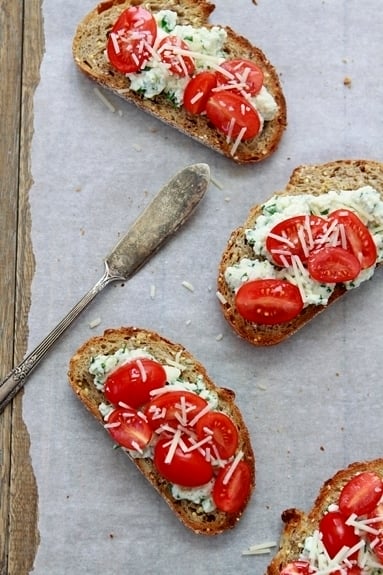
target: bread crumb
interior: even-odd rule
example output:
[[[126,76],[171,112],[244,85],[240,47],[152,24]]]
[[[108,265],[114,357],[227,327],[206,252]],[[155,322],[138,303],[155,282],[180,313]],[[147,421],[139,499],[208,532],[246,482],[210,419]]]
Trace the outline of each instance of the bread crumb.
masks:
[[[344,77],[343,84],[348,87],[350,88],[352,83],[352,81],[350,77],[349,76],[345,76],[347,77]]]
[[[187,281],[183,281],[182,284],[183,288],[184,287],[190,291],[194,292],[194,287],[191,283]]]

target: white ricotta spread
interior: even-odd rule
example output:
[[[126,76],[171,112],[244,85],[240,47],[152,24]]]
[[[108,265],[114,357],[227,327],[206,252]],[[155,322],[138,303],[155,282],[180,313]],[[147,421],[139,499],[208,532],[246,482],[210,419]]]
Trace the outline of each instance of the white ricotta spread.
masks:
[[[368,228],[377,247],[377,263],[383,261],[383,202],[379,193],[370,186],[365,186],[356,190],[348,191],[331,191],[320,196],[308,195],[276,195],[262,206],[262,214],[257,218],[254,228],[245,230],[246,239],[253,249],[254,259],[244,258],[234,265],[227,268],[225,272],[225,280],[232,291],[237,291],[241,284],[249,280],[270,278],[285,279],[298,286],[301,292],[305,306],[313,304],[318,305],[326,305],[335,287],[335,284],[322,284],[312,279],[304,268],[298,267],[281,268],[274,265],[270,260],[270,256],[266,249],[266,239],[270,231],[277,223],[294,216],[311,214],[320,216],[324,216],[340,208],[347,208],[354,211]],[[376,264],[362,271],[355,280],[344,284],[348,290],[357,287],[373,275]]]
[[[168,35],[177,36],[187,44],[195,63],[196,72],[211,69],[216,69],[227,57],[224,51],[224,45],[227,39],[227,34],[225,29],[219,26],[194,28],[190,25],[177,25],[177,13],[169,10],[163,10],[154,14],[158,27],[156,42],[154,48]],[[155,52],[152,57],[148,60],[143,70],[137,73],[126,74],[130,81],[130,89],[141,94],[145,97],[150,99],[164,92],[178,107],[182,105],[184,91],[189,79],[169,73],[168,66],[162,62]],[[277,104],[272,96],[264,86],[260,93],[249,100],[265,122],[274,118],[278,110]]]

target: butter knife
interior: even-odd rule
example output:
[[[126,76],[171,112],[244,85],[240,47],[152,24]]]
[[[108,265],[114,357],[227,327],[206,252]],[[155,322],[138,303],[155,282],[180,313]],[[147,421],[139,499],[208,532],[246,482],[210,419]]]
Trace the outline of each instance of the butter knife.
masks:
[[[28,376],[64,332],[95,297],[100,292],[110,283],[116,281],[125,281],[138,271],[142,266],[163,244],[190,216],[206,192],[210,179],[210,167],[206,164],[200,163],[186,167],[175,175],[158,193],[110,253],[104,260],[104,274],[100,279],[82,298],[37,347],[17,366],[10,372],[0,384],[0,414],[24,385]]]

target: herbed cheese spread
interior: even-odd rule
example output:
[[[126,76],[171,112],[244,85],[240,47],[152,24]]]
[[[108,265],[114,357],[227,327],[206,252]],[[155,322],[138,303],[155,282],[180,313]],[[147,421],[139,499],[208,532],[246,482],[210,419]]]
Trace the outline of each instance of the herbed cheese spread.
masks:
[[[377,248],[377,259],[374,265],[361,271],[353,281],[345,282],[344,285],[348,290],[357,287],[363,282],[371,278],[377,264],[383,260],[383,202],[379,193],[372,186],[364,186],[355,190],[333,191],[320,195],[275,195],[262,206],[262,214],[257,218],[253,228],[245,230],[246,240],[252,248],[254,257],[241,259],[238,263],[228,267],[225,271],[225,280],[232,291],[236,292],[243,283],[250,280],[272,278],[287,280],[299,287],[304,305],[326,305],[335,288],[336,283],[320,283],[312,278],[302,266],[279,267],[274,264],[266,248],[266,238],[275,225],[293,216],[308,215],[326,216],[333,211],[343,208],[347,208],[355,212],[370,231]]]

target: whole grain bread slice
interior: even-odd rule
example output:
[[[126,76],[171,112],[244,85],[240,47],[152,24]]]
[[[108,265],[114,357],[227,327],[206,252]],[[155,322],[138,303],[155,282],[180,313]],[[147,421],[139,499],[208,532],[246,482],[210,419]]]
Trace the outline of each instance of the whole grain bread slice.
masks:
[[[334,476],[330,478],[322,485],[312,507],[308,513],[295,508],[284,510],[281,516],[283,523],[283,529],[279,545],[279,549],[268,566],[267,571],[267,575],[280,575],[283,568],[289,563],[298,559],[301,552],[303,543],[306,537],[312,535],[319,525],[321,519],[331,504],[336,504],[343,487],[350,479],[356,475],[366,471],[372,471],[383,477],[383,458],[378,458],[373,460],[354,462],[344,469],[338,471]]]
[[[97,83],[117,95],[196,140],[239,163],[247,163],[258,162],[268,157],[276,150],[287,124],[286,111],[286,104],[280,81],[276,70],[261,50],[253,45],[245,38],[227,26],[222,26],[227,32],[228,37],[225,47],[227,58],[248,58],[261,67],[264,73],[264,84],[277,103],[278,111],[273,120],[265,122],[262,132],[258,137],[240,143],[234,155],[232,155],[233,142],[229,142],[207,121],[206,116],[189,114],[183,107],[177,107],[164,95],[159,95],[152,99],[144,98],[136,92],[127,90],[129,83],[125,75],[119,73],[112,68],[105,57],[106,39],[114,23],[121,12],[130,6],[142,5],[150,11],[171,10],[177,12],[180,24],[189,24],[195,27],[211,27],[208,20],[216,5],[204,0],[108,0],[97,5],[78,25],[73,41],[73,53],[74,59],[80,70]]]
[[[194,384],[201,376],[206,387],[218,394],[220,409],[228,414],[237,427],[240,439],[238,449],[243,451],[243,460],[247,462],[251,471],[251,489],[240,510],[235,513],[227,513],[217,510],[205,513],[200,505],[187,500],[176,500],[172,497],[168,482],[158,474],[150,458],[133,458],[126,452],[130,459],[163,498],[182,523],[198,534],[215,535],[234,527],[245,510],[255,486],[255,461],[248,430],[240,411],[235,402],[235,393],[228,389],[217,387],[207,373],[205,368],[182,345],[174,343],[154,332],[133,327],[122,327],[118,329],[107,329],[102,335],[93,337],[82,345],[71,358],[68,373],[69,383],[75,393],[85,406],[99,422],[104,423],[98,406],[105,401],[103,393],[95,387],[89,368],[92,357],[112,354],[122,348],[131,349],[144,349],[163,365],[171,365],[175,362],[183,365],[182,379]]]
[[[235,295],[228,286],[224,276],[226,268],[238,262],[243,258],[253,258],[254,254],[252,249],[246,241],[245,233],[246,229],[253,228],[257,219],[262,212],[262,204],[252,207],[244,224],[233,231],[223,252],[219,266],[218,279],[218,291],[220,295],[221,307],[223,314],[236,333],[254,345],[261,346],[273,345],[281,342],[294,333],[346,293],[346,289],[342,284],[337,285],[326,306],[312,305],[305,307],[299,315],[291,321],[271,326],[267,325],[255,324],[244,319],[236,310],[234,301]],[[332,162],[316,165],[302,165],[294,170],[286,187],[274,195],[293,195],[308,194],[321,195],[333,190],[354,190],[364,186],[369,185],[378,191],[383,199],[383,163],[369,160],[338,160]]]

